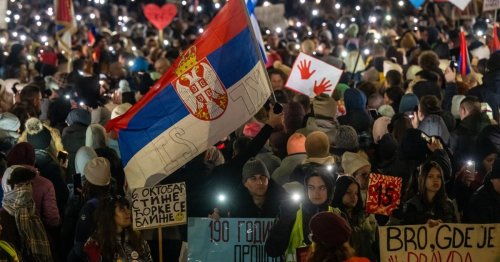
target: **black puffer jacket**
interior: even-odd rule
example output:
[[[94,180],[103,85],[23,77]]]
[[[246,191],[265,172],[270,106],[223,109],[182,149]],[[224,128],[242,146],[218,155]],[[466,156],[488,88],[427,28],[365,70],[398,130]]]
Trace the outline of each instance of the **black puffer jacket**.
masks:
[[[465,212],[464,221],[468,223],[500,223],[500,194],[494,190],[491,180],[488,179],[483,186],[478,189],[474,194],[471,199],[468,207]]]
[[[273,218],[277,217],[279,210],[280,205],[283,201],[287,199],[288,195],[284,188],[272,180],[269,180],[268,189],[266,193],[266,198],[264,202],[262,207],[256,206],[251,195],[245,187],[241,185],[238,191],[239,192],[236,197],[232,199],[235,204],[231,209],[231,217],[244,218]]]
[[[458,126],[451,135],[450,140],[450,148],[454,155],[454,158],[457,163],[462,163],[467,160],[474,159],[473,155],[475,150],[477,137],[483,128],[491,124],[488,118],[484,114],[476,113],[468,116],[463,119]]]

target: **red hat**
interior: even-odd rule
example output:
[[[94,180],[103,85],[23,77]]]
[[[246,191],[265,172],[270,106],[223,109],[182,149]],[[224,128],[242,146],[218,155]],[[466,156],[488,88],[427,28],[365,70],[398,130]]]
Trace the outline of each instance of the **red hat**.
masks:
[[[312,235],[312,240],[317,243],[320,243],[327,246],[336,248],[341,246],[348,241],[351,235],[351,229],[346,220],[340,216],[334,213],[330,212],[320,212],[312,217],[310,221],[309,225]]]
[[[24,142],[19,142],[21,143],[16,144],[9,152],[7,155],[7,166],[20,165],[25,165],[34,166],[35,162],[35,151],[32,145],[28,143]]]

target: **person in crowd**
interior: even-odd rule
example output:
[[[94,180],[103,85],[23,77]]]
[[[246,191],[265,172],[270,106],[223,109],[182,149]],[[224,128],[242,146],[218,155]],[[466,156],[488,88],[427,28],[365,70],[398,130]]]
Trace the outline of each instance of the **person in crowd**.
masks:
[[[344,95],[344,99],[346,111],[346,115],[338,117],[338,122],[342,125],[350,125],[355,129],[358,134],[368,131],[373,120],[366,111],[367,99],[366,95],[358,89],[354,88],[350,88],[345,91]]]
[[[369,259],[355,256],[357,251],[350,245],[349,240],[352,235],[352,229],[344,218],[337,214],[329,212],[321,212],[312,217],[309,223],[309,227],[311,228],[311,237],[313,244],[307,259],[308,262],[365,262],[370,261]]]
[[[66,119],[66,123],[69,125],[63,131],[62,136],[62,140],[64,147],[68,153],[68,170],[66,180],[67,182],[71,182],[75,171],[75,159],[76,153],[80,147],[85,146],[85,140],[87,127],[91,124],[91,114],[86,110],[81,108],[71,109]]]
[[[132,222],[131,209],[129,201],[118,195],[105,197],[99,202],[96,211],[96,229],[90,238],[86,241],[84,249],[87,257],[87,261],[91,262],[112,261],[133,261],[152,262],[152,256],[147,242],[141,238],[140,234],[132,229]]]
[[[426,96],[421,96],[417,113],[415,114],[414,121],[416,121],[418,129],[430,136],[436,136],[442,138],[445,144],[449,144],[450,134],[446,125],[444,121],[440,115],[442,112],[440,102],[435,96]]]
[[[357,182],[360,187],[360,191],[362,196],[361,200],[363,201],[366,200],[366,195],[368,187],[370,172],[371,174],[371,165],[369,161],[359,154],[350,152],[345,152],[342,156],[342,166],[345,175],[352,176]]]
[[[431,161],[426,161],[421,165],[417,183],[418,183],[418,190],[417,194],[404,203],[403,212],[403,219],[402,224],[406,225],[423,224],[428,224],[432,226],[442,222],[447,223],[455,223],[459,221],[456,215],[454,205],[448,197],[445,188],[443,170],[437,162]]]
[[[334,179],[330,172],[324,166],[322,169],[317,168],[306,176],[304,180],[304,192],[305,194],[303,202],[298,205],[296,202],[290,201],[285,202],[281,205],[278,220],[272,228],[266,240],[265,248],[268,255],[272,257],[285,257],[285,261],[294,261],[297,248],[310,245],[312,243],[307,236],[310,234],[309,222],[312,216],[317,213],[322,211],[337,212],[330,204],[332,200],[334,187]]]
[[[23,261],[53,261],[50,245],[43,225],[36,213],[35,206],[32,195],[32,180],[36,175],[35,169],[26,167],[14,165],[8,168],[3,175],[2,180],[2,186],[4,194],[2,201],[2,208],[0,211],[0,221],[3,229],[0,238],[12,244],[16,250],[19,250]]]
[[[42,91],[38,86],[32,85],[28,85],[21,90],[20,95],[20,104],[26,108],[30,117],[39,117],[40,113],[41,113],[42,97]]]
[[[480,224],[489,223],[500,223],[500,159],[495,159],[491,173],[485,179],[484,185],[479,188],[472,196],[465,211],[464,222]]]
[[[352,234],[350,239],[350,243],[355,249],[357,254],[369,258],[373,261],[376,260],[375,248],[375,235],[377,232],[377,223],[373,215],[369,215],[364,212],[364,202],[361,193],[361,186],[352,176],[342,176],[337,179],[333,196],[332,205],[337,208],[340,209],[342,217],[344,217],[352,230]]]
[[[78,212],[78,219],[77,221],[73,240],[67,239],[63,241],[73,241],[73,246],[68,256],[68,261],[86,261],[86,256],[84,250],[84,245],[96,228],[96,222],[94,216],[97,205],[101,199],[105,198],[111,194],[109,185],[111,176],[109,160],[101,157],[97,157],[90,160],[85,166],[84,173],[86,180],[83,185],[82,195],[80,201],[85,201],[82,207]],[[74,216],[74,212],[70,214],[68,209],[67,217]],[[65,224],[69,227],[73,226],[71,222]],[[74,211],[78,208],[72,208],[71,211]],[[72,228],[67,228],[66,232]],[[77,203],[80,199],[76,199]]]
[[[0,113],[0,152],[7,154],[10,149],[16,144],[18,139],[20,135],[18,132],[20,128],[21,124],[17,116],[13,114],[8,112],[3,112],[5,113]]]
[[[292,173],[294,169],[304,161],[307,157],[305,146],[306,137],[300,133],[293,133],[289,138],[287,142],[287,151],[288,155],[281,161],[281,165],[273,172],[271,176],[274,181],[279,184],[283,185],[288,182]]]

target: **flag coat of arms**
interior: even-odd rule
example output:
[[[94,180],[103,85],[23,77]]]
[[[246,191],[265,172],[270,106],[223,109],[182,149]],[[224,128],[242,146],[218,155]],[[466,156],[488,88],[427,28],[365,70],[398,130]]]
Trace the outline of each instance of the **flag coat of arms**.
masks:
[[[229,1],[221,10],[191,47],[184,51],[169,70],[156,82],[148,93],[125,114],[109,122],[107,128],[117,131],[121,155],[129,188],[143,187],[149,178],[148,184],[155,184],[165,177],[156,174],[169,175],[195,157],[246,122],[264,105],[271,93],[266,71],[259,55],[244,4],[240,1]]]
[[[74,9],[72,0],[55,0],[54,5],[55,8],[56,32],[55,36],[59,47],[68,57],[71,52],[71,35],[76,32],[77,28],[74,12]]]
[[[293,65],[292,70],[285,86],[290,89],[303,94],[313,97],[324,93],[331,96],[343,72],[342,70],[335,67],[314,57],[301,53],[300,52]]]

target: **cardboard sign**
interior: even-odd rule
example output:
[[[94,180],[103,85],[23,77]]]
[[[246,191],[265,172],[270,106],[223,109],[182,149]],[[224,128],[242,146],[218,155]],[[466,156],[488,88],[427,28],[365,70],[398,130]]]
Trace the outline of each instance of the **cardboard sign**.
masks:
[[[285,10],[284,4],[274,4],[276,5],[263,6],[255,7],[254,13],[259,23],[262,28],[266,28],[275,29],[279,27],[283,29],[288,27],[287,21],[284,16]]]
[[[309,96],[310,97],[314,97],[323,93],[331,96],[343,72],[343,71],[314,57],[301,53],[300,53],[296,59],[292,68],[292,70],[285,86],[290,89]]]
[[[472,0],[449,0],[449,2],[450,2],[461,10],[464,10],[471,1]]]
[[[485,11],[489,11],[493,10],[500,9],[500,0],[484,0],[483,3],[483,12]]]
[[[264,245],[270,230],[274,224],[274,219],[268,218],[235,218],[221,219],[217,221],[207,218],[191,218],[190,216],[188,226],[188,241],[189,245],[188,252],[188,261],[237,261],[241,262],[260,261],[279,262],[280,258],[274,258],[267,256]]]
[[[459,262],[471,262],[475,261],[488,262],[500,261],[500,224],[440,224],[431,228],[427,225],[399,226],[383,226],[378,228],[380,241],[380,261],[385,262],[443,262],[450,261]]]
[[[151,187],[137,188],[132,191],[131,210],[133,219],[132,220],[133,228],[137,230],[147,229],[168,226],[173,226],[187,223],[186,206],[186,187],[184,182],[172,184],[162,185]]]
[[[370,174],[367,197],[366,210],[367,213],[386,215],[391,215],[393,210],[398,206],[400,202],[402,182],[402,178],[377,174]]]
[[[177,8],[175,4],[164,4],[161,8],[155,4],[146,4],[143,10],[145,15],[149,22],[155,26],[158,30],[162,30],[172,22],[175,17],[177,13]]]

